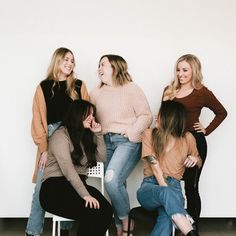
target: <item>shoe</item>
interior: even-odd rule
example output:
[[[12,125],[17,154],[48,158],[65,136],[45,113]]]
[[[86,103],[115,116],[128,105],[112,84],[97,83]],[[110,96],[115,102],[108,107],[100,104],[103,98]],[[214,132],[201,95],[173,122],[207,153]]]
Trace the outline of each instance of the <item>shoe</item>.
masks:
[[[188,236],[200,236],[195,230],[191,230],[187,235]]]
[[[63,236],[69,236],[69,230],[62,230],[62,228],[60,231],[60,235]]]

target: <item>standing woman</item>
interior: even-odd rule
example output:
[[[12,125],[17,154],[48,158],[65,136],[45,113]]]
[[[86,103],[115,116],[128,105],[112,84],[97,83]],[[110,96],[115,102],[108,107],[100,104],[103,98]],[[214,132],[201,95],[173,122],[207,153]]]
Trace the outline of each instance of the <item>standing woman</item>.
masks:
[[[107,151],[107,161],[105,164],[105,186],[112,203],[115,213],[115,217],[118,236],[127,236],[128,216],[130,208],[129,197],[126,188],[126,180],[140,159],[141,151],[141,135],[144,130],[149,127],[152,121],[152,116],[148,102],[143,92],[136,84],[132,82],[132,78],[128,72],[128,66],[126,62],[121,56],[108,54],[101,57],[99,64],[98,74],[101,81],[101,85],[92,91],[90,95],[91,101],[96,107],[98,120],[101,124]]]
[[[197,224],[200,216],[201,208],[201,202],[198,189],[199,179],[207,154],[207,145],[205,137],[217,128],[225,118],[227,116],[227,112],[223,106],[209,89],[202,84],[203,77],[201,70],[201,64],[198,58],[191,54],[187,54],[180,57],[177,61],[175,67],[175,76],[173,82],[164,90],[163,101],[172,100],[182,103],[187,111],[187,119],[186,130],[192,133],[196,140],[198,151],[202,160],[202,166],[200,169],[196,168],[192,168],[186,169],[184,176],[185,186],[185,190],[187,201],[187,209],[190,215],[194,218],[196,225],[196,229],[199,229]],[[215,115],[213,119],[206,128],[201,123],[199,119],[203,107],[209,108]]]
[[[75,60],[72,51],[66,48],[58,48],[53,55],[48,70],[46,78],[37,86],[33,102],[33,114],[31,130],[33,139],[38,148],[36,159],[35,169],[33,177],[33,182],[36,184],[31,205],[31,210],[26,229],[26,235],[34,236],[42,234],[44,221],[45,212],[42,208],[39,201],[39,193],[41,186],[41,180],[48,156],[48,138],[60,124],[64,117],[72,101],[80,98],[88,100],[89,98],[85,84],[82,81],[75,78],[74,70],[75,66]],[[68,228],[71,228],[71,222],[64,222],[61,226],[62,230],[62,235],[68,235]]]
[[[113,211],[111,205],[99,191],[86,183],[88,168],[96,166],[97,160],[104,161],[106,157],[106,153],[103,136],[101,132],[101,125],[95,121],[95,107],[87,101],[81,100],[75,100],[71,105],[65,119],[62,123],[60,128],[55,132],[49,140],[48,157],[43,177],[40,193],[40,201],[44,209],[50,213],[71,219],[78,220],[79,224],[77,232],[77,236],[103,236],[109,227],[112,220]]]

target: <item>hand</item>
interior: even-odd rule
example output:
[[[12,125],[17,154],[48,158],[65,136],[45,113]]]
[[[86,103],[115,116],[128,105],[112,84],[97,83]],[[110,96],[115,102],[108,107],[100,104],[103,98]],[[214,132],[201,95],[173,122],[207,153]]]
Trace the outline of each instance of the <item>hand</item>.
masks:
[[[195,122],[197,123],[194,123],[193,127],[195,131],[199,132],[198,133],[202,132],[204,135],[206,132],[206,131],[204,127],[200,122]]]
[[[91,122],[90,129],[91,131],[95,133],[100,132],[101,132],[102,129],[100,124],[96,122],[94,118],[93,118]]]
[[[199,157],[195,156],[191,156],[189,155],[186,160],[185,159],[184,165],[188,168],[194,167],[197,163],[199,159]]]
[[[40,159],[39,164],[39,168],[42,172],[45,168],[48,157],[48,152],[46,151],[42,153]]]
[[[91,208],[98,209],[100,208],[100,204],[99,203],[94,197],[90,196],[86,196],[83,198],[85,201],[85,207],[89,207],[88,206]]]

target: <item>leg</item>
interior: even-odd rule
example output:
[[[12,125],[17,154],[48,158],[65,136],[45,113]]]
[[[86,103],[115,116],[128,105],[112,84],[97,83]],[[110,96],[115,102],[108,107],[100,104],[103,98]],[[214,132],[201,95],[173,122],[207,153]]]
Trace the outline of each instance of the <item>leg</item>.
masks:
[[[201,208],[201,201],[199,193],[199,182],[200,176],[203,166],[204,165],[207,153],[207,145],[206,140],[203,134],[194,132],[191,134],[193,134],[196,140],[198,151],[203,163],[202,162],[202,166],[199,170],[197,167],[191,168],[186,169],[185,174],[184,172],[185,190],[187,202],[187,209],[189,213],[194,219],[195,223],[196,221],[196,227],[200,216]]]
[[[33,195],[32,199],[30,216],[29,217],[26,228],[26,233],[29,234],[34,235],[38,235],[42,234],[43,230],[44,220],[45,212],[43,208],[41,206],[39,199],[39,194],[41,186],[41,181],[43,174],[44,173],[40,170],[38,170],[37,181],[35,186]]]
[[[54,178],[50,178],[43,183],[40,193],[40,200],[43,207],[47,211],[60,216],[80,221],[79,222],[78,235],[89,236],[103,236],[110,225],[112,217],[112,209],[110,204],[98,190],[92,187],[85,184],[86,187],[90,194],[98,200],[100,204],[100,209],[94,209],[86,208],[84,199],[82,199],[67,180],[63,177],[56,177]]]
[[[107,166],[105,174],[105,186],[108,194],[110,198],[115,211],[118,216],[121,221],[122,219],[123,230],[127,230],[128,226],[128,214],[130,209],[128,193],[126,189],[126,180],[140,159],[140,151],[142,145],[130,142],[127,138],[121,135],[115,134],[111,136],[110,134],[108,148],[112,144],[115,150]],[[108,143],[105,138],[106,144]]]

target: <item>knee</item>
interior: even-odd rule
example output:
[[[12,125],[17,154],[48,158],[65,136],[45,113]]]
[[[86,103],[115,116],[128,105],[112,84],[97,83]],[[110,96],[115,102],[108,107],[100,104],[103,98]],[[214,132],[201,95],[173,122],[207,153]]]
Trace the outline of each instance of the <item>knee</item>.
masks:
[[[105,179],[104,177],[105,182],[105,186],[108,187],[116,187],[117,183],[116,179],[115,178],[115,171],[112,169],[108,169],[105,174]]]

